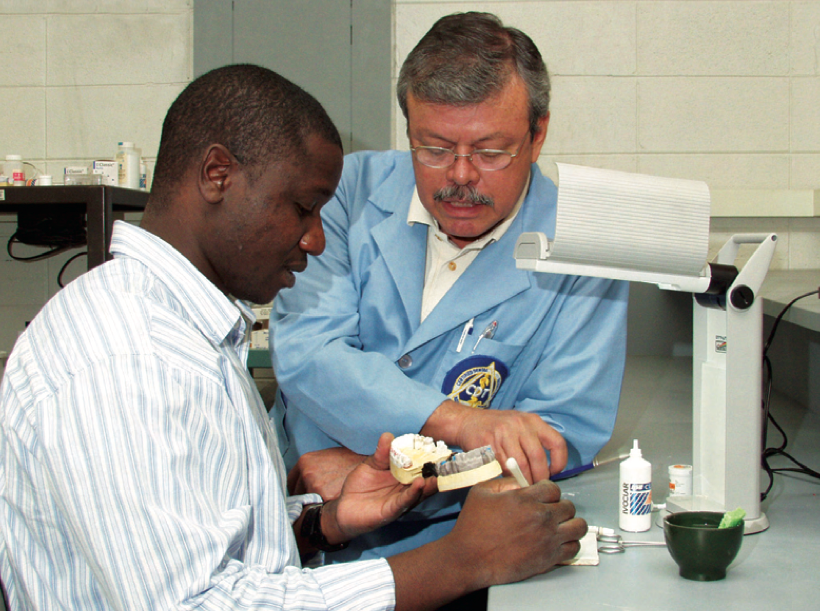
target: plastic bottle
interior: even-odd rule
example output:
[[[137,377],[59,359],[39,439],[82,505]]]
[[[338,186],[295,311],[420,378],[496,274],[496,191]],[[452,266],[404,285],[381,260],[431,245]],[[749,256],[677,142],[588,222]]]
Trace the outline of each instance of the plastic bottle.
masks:
[[[136,189],[140,189],[140,152],[135,147],[133,142],[124,141],[118,143],[118,151],[115,158],[117,162],[118,174],[118,186]]]
[[[25,186],[26,184],[25,171],[23,165],[22,156],[10,154],[5,156],[4,173],[7,175],[9,184],[15,186]]]
[[[649,530],[651,526],[651,510],[652,506],[651,485],[651,464],[642,457],[642,453],[638,446],[638,440],[635,438],[629,457],[620,464],[619,505],[619,526],[621,530],[633,532],[641,532]]]
[[[669,481],[669,495],[686,496],[692,495],[692,478],[693,466],[677,464],[668,467]]]

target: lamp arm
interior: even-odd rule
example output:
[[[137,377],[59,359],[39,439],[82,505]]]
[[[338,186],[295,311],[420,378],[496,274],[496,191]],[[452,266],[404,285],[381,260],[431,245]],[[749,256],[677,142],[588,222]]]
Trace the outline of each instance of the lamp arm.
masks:
[[[729,245],[733,245],[736,253],[739,244],[759,244],[747,262],[740,271],[730,290],[733,291],[742,286],[748,287],[752,292],[754,296],[758,295],[769,269],[776,245],[777,237],[773,232],[769,234],[736,234],[724,247],[721,252]],[[736,306],[730,298],[730,303]]]

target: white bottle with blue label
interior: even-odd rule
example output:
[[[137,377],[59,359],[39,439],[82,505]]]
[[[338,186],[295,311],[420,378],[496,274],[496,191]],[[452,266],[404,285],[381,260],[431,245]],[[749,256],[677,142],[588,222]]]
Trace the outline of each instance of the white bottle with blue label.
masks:
[[[633,444],[629,457],[620,464],[619,501],[619,526],[621,530],[632,532],[641,532],[649,530],[651,526],[651,510],[652,506],[651,485],[651,464],[643,458],[636,439]]]

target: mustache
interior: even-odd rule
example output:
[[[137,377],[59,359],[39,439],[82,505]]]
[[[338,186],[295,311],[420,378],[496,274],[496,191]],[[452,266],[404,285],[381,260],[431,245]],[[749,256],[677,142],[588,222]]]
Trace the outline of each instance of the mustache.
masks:
[[[442,201],[446,199],[456,199],[468,202],[474,204],[485,205],[494,209],[494,199],[490,196],[479,192],[474,186],[466,185],[451,185],[438,190],[434,193],[433,198],[436,201]]]

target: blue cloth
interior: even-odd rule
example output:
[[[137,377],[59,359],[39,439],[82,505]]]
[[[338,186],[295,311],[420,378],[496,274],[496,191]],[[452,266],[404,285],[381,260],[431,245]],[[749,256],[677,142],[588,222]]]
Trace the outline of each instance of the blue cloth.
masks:
[[[0,391],[0,571],[10,597],[11,609],[194,609],[391,609],[396,601],[392,573],[385,560],[302,570],[291,523],[301,514],[303,503],[321,500],[315,495],[285,499],[285,469],[265,409],[245,366],[248,351],[247,328],[254,318],[247,305],[228,299],[169,244],[138,228],[117,222],[110,248],[116,259],[80,277],[51,300],[20,337],[10,357]]]
[[[431,413],[457,388],[462,401],[477,397],[480,407],[535,412],[564,436],[569,448],[569,469],[590,462],[611,435],[616,415],[625,358],[627,283],[593,278],[535,273],[516,269],[513,253],[515,242],[523,231],[540,231],[553,238],[556,214],[556,188],[533,163],[529,191],[521,210],[501,239],[486,246],[424,321],[420,322],[428,227],[406,223],[415,181],[409,152],[359,153],[347,156],[339,188],[322,212],[327,244],[325,254],[310,260],[306,271],[298,275],[295,287],[281,292],[274,303],[270,334],[274,367],[281,392],[270,416],[280,428],[284,424],[281,442],[287,445],[286,462],[290,468],[301,453],[341,445],[366,455],[384,430],[398,435],[420,430]],[[439,522],[430,530],[417,525],[400,525],[373,533],[332,558],[371,557],[415,547],[442,534]],[[464,491],[434,495],[405,517],[406,521],[454,519]],[[482,340],[473,354],[476,338],[492,321],[498,322],[494,338]],[[475,326],[460,352],[456,350],[465,325],[472,318]]]

